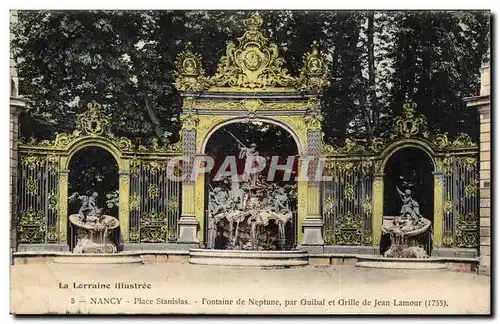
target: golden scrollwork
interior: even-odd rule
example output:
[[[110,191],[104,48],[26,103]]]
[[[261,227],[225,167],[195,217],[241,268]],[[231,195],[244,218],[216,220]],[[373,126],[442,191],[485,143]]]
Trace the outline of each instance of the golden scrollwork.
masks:
[[[200,121],[197,115],[193,113],[185,113],[187,114],[182,114],[180,118],[182,125],[182,129],[185,130],[190,130],[195,129],[198,125],[199,121]]]
[[[455,140],[451,141],[448,139],[448,135],[446,132],[441,134],[437,134],[433,142],[439,149],[449,149],[472,148],[476,148],[477,144],[473,142],[469,135],[463,133],[459,133]]]
[[[176,67],[176,71],[174,71],[174,78],[175,80],[174,85],[178,91],[195,92],[202,91],[209,88],[209,84],[208,80],[204,75],[201,58],[201,55],[192,53],[192,46],[191,42],[188,42],[184,51],[178,54],[175,63]]]
[[[329,196],[325,201],[324,210],[325,213],[329,213],[333,212],[335,204],[335,202],[333,196]]]
[[[20,214],[20,216],[17,229],[20,243],[45,243],[46,225],[46,220],[42,211],[34,210],[34,209],[30,209]]]
[[[37,166],[39,167],[43,165],[44,163],[44,161],[43,156],[29,154],[22,157],[22,162],[21,162],[23,166],[27,166],[30,170],[34,170]]]
[[[161,144],[158,138],[157,137],[153,137],[151,141],[151,145],[148,147],[141,145],[138,146],[137,151],[143,153],[159,153],[170,152],[175,153],[179,152],[179,148],[177,144],[178,143],[169,144],[167,143]]]
[[[361,218],[350,214],[346,214],[339,216],[335,223],[335,244],[342,245],[363,245],[363,224]]]
[[[217,100],[198,100],[192,97],[185,97],[183,100],[183,109],[189,110],[193,109],[210,110],[249,111],[247,112],[266,111],[284,111],[295,110],[318,109],[318,105],[317,98],[311,98],[307,101],[298,101],[294,102],[284,101],[263,101],[259,99],[245,99],[237,101],[225,100],[215,99]]]
[[[211,84],[217,86],[222,87],[226,86],[251,89],[273,87],[277,86],[288,87],[293,86],[295,79],[289,75],[287,69],[283,67],[284,59],[280,57],[277,45],[269,40],[259,29],[263,22],[261,16],[257,13],[253,13],[250,18],[243,20],[246,30],[242,37],[237,39],[238,44],[229,41],[226,50],[226,55],[221,58],[216,74],[209,78]]]
[[[344,199],[349,201],[353,201],[355,198],[355,192],[354,188],[351,184],[347,183],[344,188]]]
[[[456,242],[457,247],[472,248],[477,247],[478,243],[478,217],[473,213],[469,213],[467,214],[458,216],[455,234]]]
[[[312,131],[317,130],[321,130],[322,122],[325,118],[323,116],[316,112],[317,113],[308,113],[304,116],[304,120],[308,131],[309,130]]]
[[[77,115],[76,128],[72,133],[56,133],[55,139],[53,141],[45,140],[39,142],[33,141],[27,144],[30,146],[35,146],[60,149],[66,149],[73,143],[83,138],[87,137],[101,139],[112,142],[116,146],[123,151],[128,151],[132,150],[133,146],[132,142],[128,139],[124,137],[116,137],[112,132],[110,128],[111,122],[111,118],[103,113],[101,109],[101,105],[95,102],[91,102],[87,104],[87,111]]]
[[[154,184],[149,184],[148,191],[148,196],[150,199],[158,197],[160,193],[160,189]]]
[[[419,115],[416,114],[416,109],[417,105],[414,103],[405,103],[403,106],[403,115],[395,118],[395,122],[396,134],[407,138],[418,134],[426,130],[427,122],[425,116],[421,114]]]
[[[477,158],[472,156],[468,156],[470,157],[462,157],[458,159],[459,163],[463,166],[469,171],[474,170],[477,164]]]
[[[253,13],[249,18],[243,20],[245,31],[243,35],[237,39],[236,43],[232,41],[228,42],[225,53],[220,59],[216,73],[209,77],[204,77],[200,56],[192,53],[190,42],[184,51],[178,55],[176,63],[177,68],[174,76],[175,80],[174,85],[178,90],[187,92],[210,91],[218,91],[225,88],[230,88],[237,91],[292,91],[316,93],[321,91],[321,89],[329,85],[328,76],[328,69],[324,59],[320,55],[317,42],[313,42],[311,52],[304,54],[304,61],[298,77],[293,77],[283,65],[285,61],[279,54],[278,46],[273,42],[262,32],[261,27],[263,23],[262,17],[257,13]]]
[[[373,209],[373,203],[371,197],[370,197],[367,195],[363,201],[362,208],[363,206],[363,212],[366,218],[367,217],[371,217]]]
[[[477,180],[473,180],[475,181],[472,181],[468,184],[465,187],[465,196],[468,197],[476,197],[479,187],[478,188],[479,181]]]
[[[384,144],[384,140],[381,138],[380,138],[377,137],[372,140],[371,148],[372,150],[373,151],[377,153],[381,151],[382,151]]]
[[[29,179],[28,177],[26,188],[27,188],[27,192],[32,195],[37,195],[38,191],[38,181],[31,177]]]
[[[141,216],[140,233],[140,243],[158,243],[167,241],[167,236],[169,232],[168,224],[166,215],[153,210],[149,213]]]
[[[140,210],[140,205],[141,199],[140,195],[136,192],[130,196],[130,203],[129,201],[130,210],[136,211]]]
[[[329,75],[329,71],[324,59],[320,56],[318,48],[316,41],[313,41],[311,52],[304,55],[303,65],[296,83],[296,88],[300,91],[316,92],[320,92],[324,88],[330,86]]]

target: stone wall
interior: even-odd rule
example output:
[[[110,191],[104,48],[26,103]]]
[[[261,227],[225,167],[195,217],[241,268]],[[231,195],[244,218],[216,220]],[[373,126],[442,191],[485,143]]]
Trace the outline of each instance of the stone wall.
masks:
[[[490,273],[491,257],[491,224],[490,220],[491,216],[491,175],[490,171],[491,149],[491,122],[490,85],[490,63],[488,58],[482,68],[481,75],[481,89],[480,96],[486,96],[488,103],[480,108],[480,186],[480,264],[479,271],[488,274]]]
[[[480,117],[480,231],[479,235],[480,239],[480,247],[479,251],[480,257],[480,264],[478,270],[481,274],[490,275],[491,265],[491,175],[490,171],[491,151],[491,114],[490,91],[490,58],[489,53],[484,60],[481,69],[481,88],[479,96],[469,98],[465,98],[468,107],[478,109]]]
[[[10,200],[10,218],[11,230],[10,245],[11,251],[15,251],[17,246],[17,212],[18,162],[18,148],[19,126],[19,113],[25,105],[26,101],[18,96],[18,77],[12,52],[10,52],[10,123]],[[17,11],[10,11],[10,24],[17,22]],[[13,36],[11,32],[11,40]]]

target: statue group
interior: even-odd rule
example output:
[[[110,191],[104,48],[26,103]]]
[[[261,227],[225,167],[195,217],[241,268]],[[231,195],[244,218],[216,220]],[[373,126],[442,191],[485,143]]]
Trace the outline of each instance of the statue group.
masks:
[[[229,177],[220,182],[215,188],[210,187],[208,216],[209,220],[208,237],[208,247],[218,249],[251,250],[276,250],[285,249],[287,244],[286,232],[285,228],[292,220],[292,211],[290,207],[290,197],[293,193],[294,188],[290,188],[273,183],[266,183],[260,174],[249,172],[249,168],[245,168],[243,174],[233,177]],[[250,166],[254,166],[254,158],[259,155],[256,143],[248,146],[243,145],[241,141],[237,140],[239,145],[239,158]]]
[[[90,195],[81,195],[74,193],[69,199],[78,199],[82,202],[78,214],[74,214],[69,216],[70,221],[77,231],[77,242],[72,253],[117,253],[117,248],[110,238],[111,231],[119,226],[119,221],[114,217],[102,214],[103,208],[98,208],[97,203],[98,193],[94,192]]]
[[[402,204],[399,216],[394,219],[389,225],[382,226],[382,232],[389,235],[391,240],[391,244],[389,248],[384,254],[385,257],[404,258],[424,258],[428,257],[427,253],[421,243],[422,236],[429,234],[431,221],[423,217],[420,213],[420,207],[417,201],[413,198],[411,189],[401,190],[398,186],[396,188],[401,198]]]

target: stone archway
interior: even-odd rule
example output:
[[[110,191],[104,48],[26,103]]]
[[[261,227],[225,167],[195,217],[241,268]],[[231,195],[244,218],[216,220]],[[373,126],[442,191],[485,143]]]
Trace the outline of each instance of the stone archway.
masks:
[[[249,147],[254,143],[259,156],[265,159],[265,167],[260,173],[262,183],[266,183],[267,197],[272,197],[278,190],[282,190],[290,198],[287,202],[288,206],[292,212],[291,216],[282,229],[283,240],[275,240],[279,231],[278,225],[273,219],[265,227],[261,234],[265,235],[269,234],[272,239],[261,247],[266,250],[281,250],[294,248],[297,244],[297,187],[299,143],[291,132],[278,123],[258,120],[251,122],[234,119],[213,128],[203,146],[203,153],[214,159],[214,167],[205,176],[205,203],[206,208],[204,221],[205,229],[203,234],[204,246],[217,249],[226,249],[227,245],[236,242],[226,239],[232,235],[226,220],[222,226],[220,222],[215,222],[210,210],[214,203],[212,196],[216,190],[227,192],[231,200],[236,204],[234,208],[243,208],[245,194],[242,188],[242,177],[245,167],[245,159],[240,156],[242,146]],[[289,171],[280,170],[272,171],[270,166],[275,163],[281,166],[289,165]],[[220,178],[222,172],[231,172],[234,176]],[[240,231],[243,235],[247,226],[243,222]],[[234,160],[234,164],[227,163]]]

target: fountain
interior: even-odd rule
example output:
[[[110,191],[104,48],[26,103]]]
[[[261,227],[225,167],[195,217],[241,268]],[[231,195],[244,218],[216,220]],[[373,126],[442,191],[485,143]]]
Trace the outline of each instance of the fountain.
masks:
[[[388,250],[384,253],[384,257],[395,258],[427,258],[428,256],[424,248],[419,244],[421,237],[427,233],[431,225],[431,221],[424,217],[420,214],[418,202],[412,198],[410,189],[406,189],[403,193],[398,187],[397,190],[400,195],[403,204],[401,208],[400,215],[394,219],[391,223],[382,226],[382,233],[390,235],[391,244]]]
[[[210,187],[209,197],[207,249],[190,249],[190,263],[201,264],[240,266],[273,267],[286,267],[309,264],[306,252],[298,250],[291,250],[287,243],[286,230],[287,225],[291,225],[293,214],[289,203],[290,197],[296,193],[295,187],[290,185],[279,186],[278,184],[265,182],[259,173],[249,173],[246,167],[243,175],[234,175],[221,181],[221,185],[214,188]],[[254,163],[248,160],[258,155],[257,146],[253,144],[246,148],[239,140],[240,147],[240,158],[246,158],[246,165]]]
[[[210,193],[208,248],[221,248],[231,250],[282,250],[286,248],[285,226],[292,222],[292,212],[289,207],[288,202],[289,198],[285,188],[272,184],[267,184],[260,181],[253,183],[245,181],[241,187],[242,197],[231,196],[228,189],[221,186],[213,189]],[[243,203],[237,204],[240,199]]]
[[[383,257],[377,256],[359,256],[356,267],[367,268],[397,269],[412,270],[446,270],[446,264],[442,263],[440,259],[430,258],[421,243],[424,236],[430,234],[431,226],[431,221],[420,214],[420,210],[418,202],[412,198],[411,189],[400,190],[397,186],[397,190],[402,200],[402,205],[400,214],[389,222],[382,225],[382,233],[389,235],[391,241],[390,246],[385,252]]]
[[[94,192],[90,197],[76,194],[83,201],[78,214],[69,215],[69,219],[72,224],[78,228],[78,236],[77,243],[72,253],[117,253],[117,246],[110,240],[111,231],[119,226],[119,221],[114,217],[107,215],[102,215],[102,208],[98,208],[96,205],[96,200],[98,193]]]

